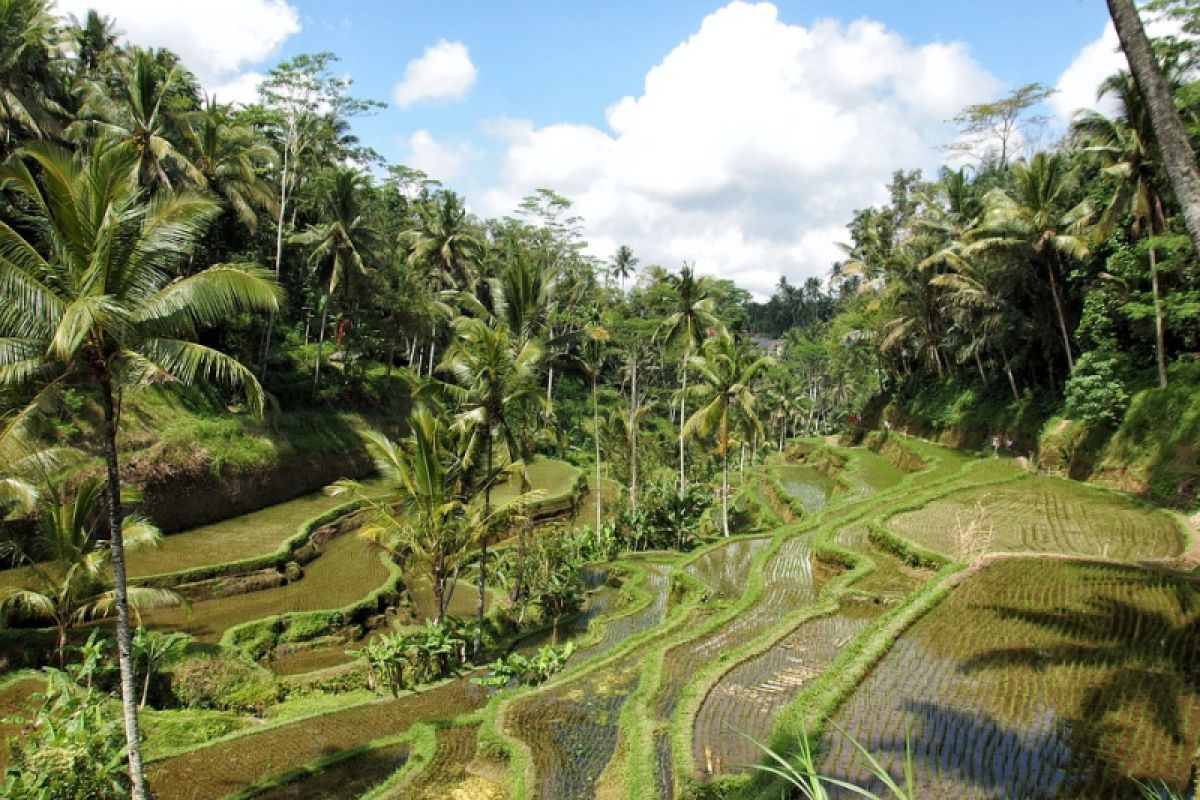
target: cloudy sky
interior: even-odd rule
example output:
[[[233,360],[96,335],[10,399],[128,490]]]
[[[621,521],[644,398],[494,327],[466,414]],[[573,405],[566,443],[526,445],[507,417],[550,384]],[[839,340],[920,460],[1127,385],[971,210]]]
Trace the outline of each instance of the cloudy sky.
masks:
[[[942,0],[812,0],[774,3],[610,0],[589,2],[461,0],[453,3],[292,0],[58,0],[61,12],[82,15],[90,5],[115,18],[127,41],[176,50],[205,87],[227,102],[252,99],[260,76],[282,57],[322,50],[336,52],[358,95],[387,101],[388,109],[355,123],[356,132],[389,160],[420,168],[465,195],[472,210],[482,215],[508,215],[524,195],[539,187],[551,187],[575,201],[594,255],[606,259],[619,244],[629,244],[643,261],[675,268],[685,260],[765,296],[782,274],[794,281],[827,272],[852,210],[884,200],[884,185],[895,168],[937,169],[955,129],[945,121],[968,103],[985,101],[1032,80],[1059,88],[1046,110],[1061,125],[1078,107],[1095,106],[1095,84],[1123,63],[1102,0],[1009,0],[1003,3]]]

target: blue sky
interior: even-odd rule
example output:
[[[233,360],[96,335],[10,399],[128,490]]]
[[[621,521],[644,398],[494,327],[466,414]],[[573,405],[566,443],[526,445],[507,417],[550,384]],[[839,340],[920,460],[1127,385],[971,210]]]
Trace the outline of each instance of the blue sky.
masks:
[[[61,10],[80,14],[90,4],[115,17],[130,42],[176,49],[205,86],[227,101],[251,99],[260,76],[281,58],[322,49],[336,52],[358,95],[390,102],[387,109],[353,124],[358,135],[390,161],[417,166],[466,196],[470,209],[485,216],[509,214],[523,195],[545,185],[575,200],[593,254],[604,259],[620,244],[630,244],[643,260],[674,268],[688,260],[702,272],[729,277],[764,297],[782,274],[793,280],[826,274],[853,210],[885,199],[883,187],[895,168],[937,170],[956,131],[945,121],[968,103],[987,100],[1036,80],[1061,90],[1047,109],[1060,131],[1075,108],[1093,104],[1096,83],[1121,64],[1102,0],[788,2],[548,2],[318,2],[314,0],[216,0],[182,3],[140,0],[59,0]]]

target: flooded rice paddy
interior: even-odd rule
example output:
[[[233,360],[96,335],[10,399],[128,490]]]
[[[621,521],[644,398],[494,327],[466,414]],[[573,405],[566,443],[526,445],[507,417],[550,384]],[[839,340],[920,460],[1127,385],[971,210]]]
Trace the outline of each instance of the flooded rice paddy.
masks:
[[[912,594],[930,575],[874,548],[867,523],[881,517],[893,532],[927,547],[953,554],[959,522],[974,514],[988,522],[990,550],[1026,550],[1125,559],[1171,556],[1180,552],[1183,536],[1169,517],[1116,494],[1069,482],[1021,475],[1009,460],[981,460],[916,441],[904,443],[925,461],[915,474],[899,470],[894,458],[857,448],[836,479],[804,465],[776,464],[766,467],[812,519],[770,535],[734,539],[674,562],[705,587],[695,608],[670,617],[672,561],[653,555],[614,568],[637,588],[632,594],[609,584],[612,565],[586,571],[590,592],[580,615],[522,640],[515,649],[528,654],[543,644],[586,638],[561,679],[504,701],[502,731],[521,742],[531,757],[535,798],[589,798],[619,796],[625,760],[618,721],[635,691],[643,688],[659,797],[673,797],[680,735],[702,780],[742,771],[760,755],[752,740],[768,741],[779,712],[877,618]],[[1117,564],[1007,558],[983,569],[904,633],[842,706],[834,720],[896,771],[909,744],[923,781],[921,796],[992,800],[1011,797],[1071,798],[1127,795],[1132,777],[1182,787],[1200,737],[1200,588],[1177,577]],[[257,795],[274,800],[359,797],[407,766],[412,771],[383,797],[499,799],[507,790],[506,764],[480,745],[478,717],[460,718],[485,706],[493,695],[472,682],[473,672],[416,694],[365,702],[357,692],[338,710],[284,723],[255,720],[232,738],[152,763],[151,784],[163,800],[213,799],[334,756],[331,766]],[[386,581],[388,569],[369,545],[349,533],[331,540],[294,584],[153,613],[148,621],[214,641],[233,624],[286,612],[338,608],[360,599]],[[212,563],[272,551],[330,499],[320,495],[167,539],[205,543],[170,563],[142,562],[138,575]],[[834,610],[782,629],[780,620],[816,605],[833,571],[814,560],[819,536],[871,558],[875,569],[844,590]],[[278,655],[271,667],[282,676],[346,664],[361,642],[331,640]],[[865,765],[841,734],[828,736],[823,769],[836,777],[867,781]],[[549,495],[572,488],[580,471],[559,462],[531,463],[530,479]],[[432,760],[410,762],[411,744],[396,738],[423,722],[439,722]],[[449,613],[468,618],[475,613],[476,588],[464,579],[454,593]],[[416,617],[432,615],[432,598],[419,575],[406,575]],[[22,681],[0,692],[0,711],[11,712],[37,683]],[[711,663],[752,644],[762,649],[714,674]],[[759,579],[763,592],[738,613],[723,611]],[[650,655],[662,659],[656,687],[639,687]],[[887,517],[896,505],[925,497],[926,505]],[[682,719],[683,698],[697,704],[694,718]],[[690,696],[688,688],[707,674],[704,694]],[[235,540],[241,549],[217,553],[218,544]],[[781,502],[770,487],[762,495],[774,507]],[[777,507],[775,525],[794,519]]]
[[[1082,798],[1138,796],[1134,780],[1183,788],[1187,782],[1191,756],[1200,742],[1200,590],[1180,578],[1117,565],[1016,559],[996,563],[968,581],[903,635],[833,719],[898,776],[908,741],[917,768],[922,796],[974,798]],[[830,735],[824,773],[867,782],[865,763],[841,734]]]

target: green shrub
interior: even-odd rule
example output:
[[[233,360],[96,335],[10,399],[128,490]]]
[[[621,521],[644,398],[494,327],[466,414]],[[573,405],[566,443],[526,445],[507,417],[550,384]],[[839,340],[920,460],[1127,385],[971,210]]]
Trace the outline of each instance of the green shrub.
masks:
[[[19,720],[26,733],[10,742],[11,764],[4,772],[3,797],[18,800],[116,800],[129,796],[129,781],[125,755],[125,736],[119,706],[92,684],[101,656],[99,648],[84,653],[83,663],[70,666],[67,672],[46,668],[47,686],[45,692],[34,697],[40,704],[29,718]]]
[[[1077,360],[1065,388],[1065,399],[1069,413],[1090,424],[1113,425],[1121,419],[1129,402],[1129,394],[1120,375],[1120,365],[1116,355],[1098,350],[1085,353]]]
[[[194,656],[181,661],[170,670],[171,690],[177,703],[185,707],[261,713],[280,698],[280,688],[275,677],[270,671],[238,653],[227,650],[218,654]]]

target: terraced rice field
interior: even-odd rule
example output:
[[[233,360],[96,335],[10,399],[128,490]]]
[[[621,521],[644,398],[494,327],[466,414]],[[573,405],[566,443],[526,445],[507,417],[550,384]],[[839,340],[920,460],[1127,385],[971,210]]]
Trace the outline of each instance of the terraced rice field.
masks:
[[[932,502],[920,509],[896,515],[887,522],[891,531],[926,547],[948,554],[954,554],[956,524],[968,524],[982,508],[984,525],[991,533],[991,551],[1038,551],[1121,559],[1167,557],[1178,553],[1182,545],[1182,534],[1168,515],[1139,505],[1121,495],[1063,479],[1029,476],[1006,486],[969,489]]]
[[[147,769],[151,786],[158,800],[213,800],[264,778],[300,768],[320,758],[376,739],[403,733],[416,723],[446,718],[481,708],[487,699],[486,691],[467,680],[461,678],[418,693],[361,705],[276,727],[195,750],[153,764]]]
[[[618,737],[617,721],[622,707],[637,684],[639,664],[636,658],[626,657],[603,669],[590,672],[582,678],[561,684],[551,691],[535,693],[522,702],[514,703],[507,719],[507,729],[529,747],[537,777],[537,797],[547,800],[594,798],[596,781],[613,755]]]
[[[640,666],[639,655],[636,651],[603,668],[541,690],[513,703],[506,719],[506,729],[528,747],[536,769],[540,798],[593,798],[596,782],[615,751],[618,734],[617,721],[623,706],[636,685]],[[651,598],[641,609],[608,621],[602,638],[595,644],[578,650],[567,663],[571,666],[598,659],[628,638],[661,624],[665,618],[669,588],[667,569],[663,565],[649,564],[646,569],[646,590]],[[726,553],[736,542],[708,553]],[[715,567],[716,556],[705,563]]]
[[[627,768],[653,770],[658,797],[674,797],[676,764],[691,759],[701,781],[744,770],[760,754],[749,739],[769,740],[778,712],[829,667],[848,644],[931,576],[878,549],[867,534],[875,521],[917,544],[952,555],[958,546],[955,525],[984,509],[992,550],[1040,551],[1127,560],[1177,555],[1184,540],[1171,518],[1115,494],[1064,481],[1024,476],[1009,460],[982,460],[910,439],[902,444],[925,462],[916,475],[897,469],[897,452],[854,449],[837,480],[804,465],[764,466],[808,512],[799,524],[771,484],[754,498],[776,530],[764,536],[731,539],[694,555],[642,557],[624,562],[634,593],[606,585],[611,566],[587,571],[591,592],[580,615],[517,645],[526,654],[549,641],[589,638],[569,661],[570,672],[540,688],[501,697],[498,732],[514,738],[530,756],[532,798],[628,797]],[[985,568],[907,630],[836,713],[835,720],[896,770],[908,737],[924,783],[919,796],[957,799],[1127,797],[1130,776],[1182,786],[1200,737],[1200,585],[1178,576],[1115,563],[1005,558]],[[493,700],[465,676],[427,690],[254,730],[152,764],[150,778],[162,800],[211,799],[428,722],[438,722],[434,756],[384,793],[387,798],[499,800],[509,790],[505,764],[480,745],[478,717],[462,718]],[[277,613],[344,606],[380,585],[388,574],[377,553],[350,534],[334,539],[297,584],[154,614],[152,624],[186,629],[211,642],[232,624]],[[355,753],[329,768],[259,795],[270,799],[359,797],[409,764],[410,744],[403,742]],[[868,557],[875,568],[849,585],[813,557],[817,542],[829,542]],[[865,766],[841,734],[828,736],[824,770],[839,777],[866,781]],[[287,674],[344,662],[344,645],[281,658],[276,669]],[[538,462],[529,473],[549,495],[568,489],[579,472],[558,462]],[[677,565],[708,589],[673,616],[670,574]],[[622,711],[644,712],[646,754],[622,739]],[[452,614],[474,614],[476,590],[465,581],[455,593]],[[419,579],[408,579],[419,613],[430,610]],[[711,664],[733,652],[745,654],[719,672]],[[29,687],[0,691],[0,706]],[[744,593],[761,578],[761,592],[751,602]],[[639,685],[644,673],[657,676],[654,686]],[[273,550],[298,521],[270,543]]]
[[[401,743],[394,746],[371,750],[343,761],[305,780],[292,782],[258,795],[259,800],[335,800],[339,798],[356,797],[372,789],[406,764],[409,757],[409,744]]]
[[[340,608],[361,599],[385,582],[389,574],[376,548],[352,534],[345,534],[327,542],[320,557],[306,566],[303,578],[296,582],[269,589],[197,602],[188,607],[169,608],[146,612],[144,618],[149,626],[164,629],[186,631],[202,641],[216,642],[228,628],[241,623],[282,613]]]
[[[899,640],[835,717],[835,722],[859,740],[895,772],[899,770],[908,737],[925,796],[967,798],[1049,797],[1092,798],[1137,796],[1131,779],[1170,785],[1182,790],[1187,781],[1190,759],[1200,741],[1200,586],[1179,577],[1119,565],[1013,558],[996,563],[962,585]],[[866,782],[865,766],[841,734],[831,735],[825,773]]]
[[[474,800],[498,800],[502,795],[499,788],[485,779],[469,774],[468,767],[475,755],[477,742],[478,726],[459,726],[437,730],[437,749],[432,760],[423,770],[388,793],[385,797],[407,800],[443,800],[454,797],[470,798]]]
[[[808,514],[816,513],[824,509],[832,496],[839,487],[836,481],[814,468],[801,465],[782,465],[772,468],[785,492],[800,501]]]

